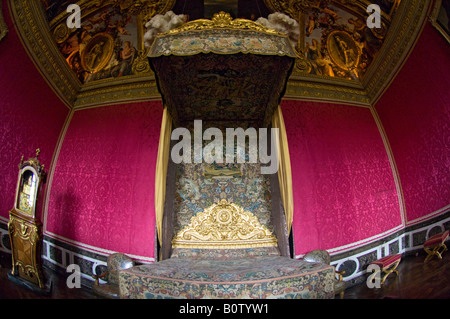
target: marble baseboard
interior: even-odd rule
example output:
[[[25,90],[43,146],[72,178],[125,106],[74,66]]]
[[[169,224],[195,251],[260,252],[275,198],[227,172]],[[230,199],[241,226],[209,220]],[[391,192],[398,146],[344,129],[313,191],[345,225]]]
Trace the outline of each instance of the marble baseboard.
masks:
[[[447,210],[438,216],[404,228],[399,230],[394,233],[368,244],[360,246],[341,253],[332,254],[331,259],[331,264],[339,271],[345,270],[344,280],[349,288],[366,280],[367,276],[366,271],[367,266],[373,261],[392,254],[401,254],[405,256],[422,252],[424,242],[430,237],[445,230],[450,229],[450,210]],[[44,235],[44,240],[42,253],[42,257],[44,266],[64,275],[70,275],[65,271],[70,264],[76,264],[80,266],[82,286],[92,286],[93,282],[92,274],[102,274],[106,269],[106,264],[107,254],[99,253],[64,242]],[[11,253],[10,241],[6,223],[0,220],[0,251],[8,253]]]
[[[434,235],[450,228],[450,209],[438,216],[401,229],[394,233],[373,242],[342,253],[336,254],[331,256],[331,264],[339,271],[345,271],[344,280],[348,287],[358,284],[366,280],[367,276],[366,268],[371,262],[386,256],[396,254],[401,254],[404,256],[419,254],[423,252],[423,245],[427,239]]]

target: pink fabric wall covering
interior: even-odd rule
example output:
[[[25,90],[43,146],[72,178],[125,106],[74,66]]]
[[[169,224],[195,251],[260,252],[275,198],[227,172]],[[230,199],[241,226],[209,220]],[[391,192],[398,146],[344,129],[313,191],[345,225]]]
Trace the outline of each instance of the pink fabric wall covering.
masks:
[[[49,202],[46,231],[73,241],[108,250],[146,257],[154,258],[155,234],[154,192],[155,171],[162,113],[162,106],[160,102],[142,102],[75,111],[62,145],[54,175]]]
[[[9,16],[7,1],[2,1],[3,7],[3,13],[9,32],[0,42],[0,55],[1,59],[0,68],[0,166],[2,170],[2,176],[0,186],[0,216],[9,220],[8,211],[13,208],[18,175],[18,165],[23,154],[27,158],[34,157],[36,148],[41,148],[40,160],[46,167],[48,171],[59,135],[69,110],[57,97],[44,80],[33,64],[24,49],[19,39]]]
[[[431,25],[427,24],[413,52],[397,77],[385,94],[377,103],[376,108],[389,140],[396,163],[402,185],[407,222],[411,223],[415,221],[440,210],[450,204],[450,55],[450,46],[440,34]]]
[[[296,255],[304,254],[315,249],[334,249],[370,238],[393,229],[402,223],[396,190],[392,172],[384,145],[373,117],[369,109],[360,107],[313,102],[283,101],[282,108],[288,138],[292,169],[294,200],[294,212],[293,229]]]
[[[68,128],[55,169],[48,207],[46,232],[76,242],[104,249],[151,258],[155,256],[154,191],[154,177],[162,111],[161,102],[126,104],[76,111]],[[294,196],[294,219],[293,228],[297,255],[319,248],[334,249],[362,241],[401,226],[402,222],[391,168],[379,132],[368,108],[313,102],[283,101],[282,106],[289,142],[292,165]],[[450,202],[450,94],[448,88],[450,81],[450,60],[448,43],[428,23],[417,45],[400,73],[375,107],[387,134],[402,183],[407,222],[412,223],[446,207]],[[23,154],[27,158],[33,156],[36,148],[41,148],[40,159],[48,169],[61,131],[69,110],[57,97],[36,69],[23,48],[11,22],[6,1],[2,1],[4,15],[10,32],[0,43],[0,162],[4,174],[0,186],[0,217],[7,219],[9,210],[13,207],[17,176],[17,166]]]

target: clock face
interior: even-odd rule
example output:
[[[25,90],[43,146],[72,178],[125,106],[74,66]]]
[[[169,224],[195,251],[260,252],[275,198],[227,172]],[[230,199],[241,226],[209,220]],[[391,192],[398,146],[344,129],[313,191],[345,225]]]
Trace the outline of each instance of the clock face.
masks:
[[[30,170],[25,170],[22,175],[19,187],[18,196],[18,201],[17,208],[28,215],[32,215],[33,209],[35,202],[36,191],[37,179],[35,174]]]
[[[32,203],[30,203],[30,197],[26,194],[22,192],[19,196],[19,206],[18,208],[22,211],[30,215],[33,207]]]

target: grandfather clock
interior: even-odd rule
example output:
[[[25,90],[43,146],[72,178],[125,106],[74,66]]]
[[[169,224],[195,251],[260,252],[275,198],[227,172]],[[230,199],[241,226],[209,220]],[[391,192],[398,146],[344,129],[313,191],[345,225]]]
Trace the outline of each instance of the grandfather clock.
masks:
[[[41,257],[41,253],[43,237],[42,225],[37,207],[41,190],[41,185],[46,182],[46,173],[38,158],[40,151],[38,148],[35,157],[25,161],[23,155],[19,167],[19,171],[14,208],[10,210],[9,214],[10,218],[8,225],[12,254],[12,270],[8,277],[14,281],[24,284],[30,288],[38,288],[38,290],[46,290],[45,281],[42,270]]]

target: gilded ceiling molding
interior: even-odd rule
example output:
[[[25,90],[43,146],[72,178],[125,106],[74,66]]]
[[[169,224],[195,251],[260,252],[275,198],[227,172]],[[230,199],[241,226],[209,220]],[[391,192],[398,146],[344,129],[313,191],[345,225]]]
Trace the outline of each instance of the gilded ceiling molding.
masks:
[[[164,13],[172,9],[176,0],[167,0],[163,1],[159,0],[80,0],[75,2],[82,8],[83,14],[81,15],[86,16],[91,14],[100,8],[110,5],[120,8],[121,11],[129,15],[133,15],[137,16],[140,15],[143,21],[148,21],[156,14]],[[62,12],[50,21],[50,29],[54,29],[58,25],[65,22],[69,14],[66,12]]]
[[[74,108],[97,105],[143,100],[160,99],[154,76],[150,71],[145,52],[141,52],[133,65],[133,70],[137,73],[146,75],[135,75],[117,79],[109,79],[97,81],[93,83],[82,84],[77,78],[59,51],[55,43],[53,32],[50,32],[49,24],[45,19],[45,14],[38,1],[20,0],[9,0],[13,19],[16,23],[18,32],[29,55],[34,62],[57,96],[67,105]],[[119,3],[118,0],[98,0],[96,1],[89,1],[90,6],[102,6],[109,3]],[[136,5],[147,1],[122,1],[122,5],[134,6],[128,10],[136,10],[142,7]],[[52,20],[51,26],[63,19],[64,13]],[[165,3],[173,4],[172,0]],[[147,13],[152,14],[147,7]],[[88,2],[84,0],[78,3]],[[146,63],[138,63],[143,61]]]
[[[44,15],[38,1],[20,0],[9,0],[11,14],[21,40],[29,55],[39,70],[56,94],[63,102],[69,106],[73,105],[79,92],[80,86],[64,59],[62,59],[54,44],[52,39],[49,33],[47,24],[44,19]]]
[[[425,24],[432,1],[424,0],[410,0],[401,2],[395,18],[390,28],[389,33],[376,61],[371,67],[364,80],[363,85],[366,90],[371,105],[375,105],[378,100],[387,89],[406,61],[419,38]]]
[[[410,1],[396,1],[389,14],[382,12],[382,22],[388,29],[383,45],[361,81],[342,79],[327,76],[307,74],[301,70],[296,70],[290,78],[287,87],[285,98],[294,99],[312,100],[358,104],[364,106],[374,105],[390,84],[410,53],[422,30],[429,10],[430,2],[426,0],[412,0]],[[348,8],[364,12],[370,2],[365,0],[350,1],[344,0],[319,0],[307,1],[303,0],[285,1],[263,0],[273,12],[282,10],[298,20],[304,25],[305,19],[301,12],[312,8],[314,9],[324,4],[344,5]],[[303,43],[300,47],[304,50]]]
[[[339,102],[359,105],[364,106],[370,106],[370,99],[368,98],[366,90],[357,82],[353,81],[309,75],[302,76],[293,76],[289,79],[284,97],[286,99],[290,99],[313,100],[327,102]]]
[[[16,0],[10,0],[10,10],[19,35],[25,48],[33,61],[41,73],[50,85],[53,90],[60,99],[69,106],[73,105],[80,87],[64,60],[60,56],[55,47],[49,33],[45,31],[48,27],[45,21],[38,1]]]
[[[109,84],[101,83],[94,86],[88,86],[81,89],[73,106],[78,109],[83,107],[92,106],[134,101],[145,101],[159,99],[161,98],[155,80],[154,75],[145,77],[139,76],[132,77],[124,81],[115,84],[113,81],[108,81]]]
[[[435,3],[429,19],[431,24],[439,31],[446,40],[450,43],[450,36],[448,32],[443,28],[438,20],[439,20],[439,16],[442,5],[442,0],[437,0]]]
[[[46,16],[38,1],[20,0],[8,0],[13,19],[24,46],[41,73],[61,100],[69,106],[75,108],[139,100],[160,99],[153,72],[149,72],[144,50],[140,50],[133,69],[135,75],[118,78],[110,78],[82,84],[59,51],[54,38],[56,28],[65,17],[64,13],[54,18],[50,23],[46,20]],[[396,1],[390,13],[382,13],[382,24],[388,28],[383,45],[361,80],[349,80],[345,78],[308,74],[305,70],[305,60],[298,59],[297,67],[288,81],[285,98],[294,99],[314,100],[370,106],[374,104],[388,87],[410,53],[422,30],[431,4],[429,0],[410,0],[406,1]],[[275,4],[313,5],[325,1],[355,12],[364,9],[369,2],[365,0],[348,1],[344,0],[320,0],[309,1],[297,0],[295,1],[269,1]],[[85,3],[94,11],[106,3],[122,5],[126,10],[143,9],[138,5],[161,3],[148,0],[134,1],[138,6],[132,7],[133,1],[103,0],[88,1],[82,0],[77,3]],[[156,11],[166,10],[174,0],[160,2],[168,5],[161,8]],[[153,9],[149,5],[147,14],[153,14]]]
[[[2,6],[2,1],[0,0],[0,40],[2,40],[6,35],[8,31],[8,29],[5,22],[3,17]]]

